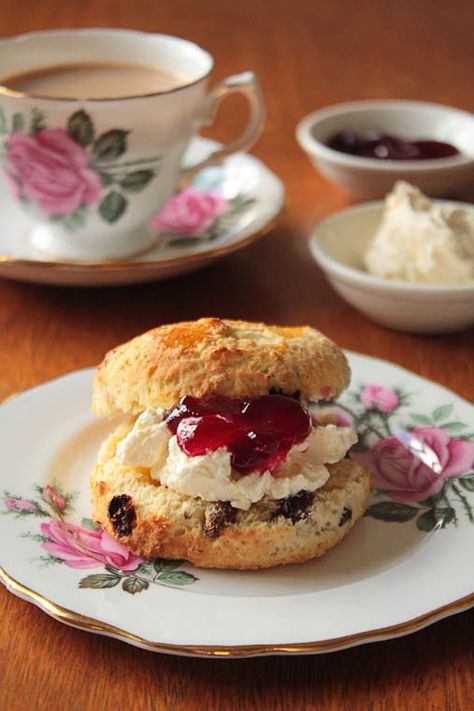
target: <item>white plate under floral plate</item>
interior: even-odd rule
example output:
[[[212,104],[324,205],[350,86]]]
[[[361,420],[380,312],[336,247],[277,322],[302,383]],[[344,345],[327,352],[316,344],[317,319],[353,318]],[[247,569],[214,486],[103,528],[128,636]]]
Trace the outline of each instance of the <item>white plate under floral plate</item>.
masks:
[[[183,563],[159,560],[143,563],[92,526],[87,481],[99,444],[116,423],[96,419],[90,412],[92,369],[76,372],[30,390],[6,402],[0,409],[1,455],[0,575],[7,588],[66,624],[114,637],[147,649],[178,654],[226,657],[329,651],[410,633],[446,616],[465,610],[474,603],[473,550],[474,445],[473,440],[474,408],[449,391],[392,364],[357,354],[349,354],[353,375],[352,387],[336,408],[318,410],[318,420],[354,421],[366,455],[372,457],[376,488],[366,515],[348,537],[319,561],[253,572],[199,570]],[[421,444],[423,464],[399,444],[409,434],[416,447]]]
[[[250,154],[236,153],[223,161],[222,165],[203,169],[190,182],[204,197],[208,191],[216,191],[226,199],[227,207],[211,226],[200,232],[186,236],[171,232],[158,235],[156,246],[144,254],[122,262],[115,261],[86,263],[56,261],[36,251],[27,238],[30,221],[11,198],[8,187],[0,173],[0,213],[2,224],[0,232],[0,277],[32,282],[72,286],[106,286],[130,284],[162,279],[195,270],[227,254],[242,248],[265,234],[272,228],[284,202],[284,188],[280,179],[261,162]],[[193,165],[208,155],[221,144],[198,136],[192,142],[184,158],[185,165]]]

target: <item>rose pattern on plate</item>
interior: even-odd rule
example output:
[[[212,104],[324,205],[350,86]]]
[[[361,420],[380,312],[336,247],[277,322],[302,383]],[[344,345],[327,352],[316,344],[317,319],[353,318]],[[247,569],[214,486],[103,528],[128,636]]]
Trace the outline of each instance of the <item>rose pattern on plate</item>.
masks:
[[[125,161],[121,160],[128,150],[128,136],[130,131],[114,128],[97,135],[93,120],[89,114],[82,109],[75,112],[68,119],[65,127],[47,128],[45,116],[37,109],[33,109],[30,116],[18,112],[12,115],[9,125],[5,114],[0,107],[0,134],[4,136],[2,143],[3,167],[14,198],[29,204],[35,204],[52,222],[61,223],[67,230],[76,230],[84,226],[92,208],[96,209],[102,220],[110,224],[117,222],[124,214],[133,195],[144,190],[157,174],[161,156]]]
[[[394,390],[383,385],[367,384],[361,390],[360,395],[360,399],[365,408],[368,410],[375,408],[383,412],[391,412],[396,409],[399,403],[399,397]]]
[[[466,441],[453,439],[442,428],[428,427],[416,427],[411,430],[409,437],[393,436],[382,439],[364,453],[358,454],[357,459],[372,471],[372,482],[375,488],[390,492],[392,498],[401,501],[418,501],[437,496],[445,485],[447,478],[465,474],[471,470],[474,462],[474,444]],[[432,453],[432,463],[423,460]]]
[[[41,532],[46,539],[42,546],[51,555],[63,561],[66,566],[80,569],[97,567],[97,563],[110,566],[123,571],[136,570],[142,560],[135,556],[105,531],[68,523],[59,519],[41,523]]]
[[[94,573],[79,579],[79,588],[105,589],[114,587],[120,584],[123,591],[133,595],[147,589],[153,584],[175,587],[180,587],[194,583],[199,578],[180,569],[184,561],[162,559],[146,560],[134,555],[123,545],[89,519],[83,518],[80,525],[67,520],[74,511],[74,495],[65,492],[57,485],[48,484],[42,487],[35,485],[35,497],[26,499],[4,491],[2,513],[12,515],[18,518],[42,518],[38,534],[28,530],[23,536],[39,543],[44,553],[39,559],[43,565],[61,564],[77,570],[103,568],[103,572]]]
[[[322,424],[332,423],[340,425],[345,421],[356,428],[359,440],[351,452],[352,457],[372,471],[372,500],[365,515],[383,521],[401,523],[414,520],[418,529],[426,532],[458,522],[458,509],[462,510],[470,523],[474,523],[474,507],[468,498],[474,491],[474,434],[467,432],[467,424],[453,418],[454,405],[446,404],[435,407],[429,415],[410,412],[411,395],[398,388],[390,388],[385,385],[370,383],[350,391],[337,403],[314,407],[314,418]]]

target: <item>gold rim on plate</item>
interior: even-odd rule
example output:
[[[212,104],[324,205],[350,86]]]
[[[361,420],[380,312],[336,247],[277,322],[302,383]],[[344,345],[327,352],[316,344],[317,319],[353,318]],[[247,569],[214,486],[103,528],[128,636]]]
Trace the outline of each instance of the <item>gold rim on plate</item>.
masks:
[[[367,642],[381,641],[415,632],[432,623],[454,614],[467,610],[474,605],[474,593],[405,622],[383,628],[332,639],[301,643],[277,644],[264,645],[260,644],[227,646],[211,645],[200,646],[192,645],[181,645],[153,642],[109,624],[86,616],[57,605],[38,593],[23,585],[8,575],[4,569],[0,567],[0,579],[9,590],[24,599],[29,600],[57,620],[79,629],[102,634],[123,640],[137,646],[159,652],[178,654],[186,656],[227,658],[261,656],[275,654],[305,654],[335,651],[354,646]]]

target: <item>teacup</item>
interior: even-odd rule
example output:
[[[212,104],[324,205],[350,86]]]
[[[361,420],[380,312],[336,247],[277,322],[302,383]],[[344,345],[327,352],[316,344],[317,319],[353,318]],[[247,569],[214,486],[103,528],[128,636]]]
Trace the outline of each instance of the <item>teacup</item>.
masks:
[[[145,251],[155,243],[157,237],[147,226],[186,175],[212,163],[218,162],[233,152],[248,149],[258,137],[264,121],[264,104],[256,78],[251,71],[228,77],[209,90],[208,81],[214,62],[209,53],[189,41],[165,35],[113,29],[87,29],[49,31],[27,34],[0,41],[0,153],[3,167],[14,196],[31,217],[31,241],[36,248],[58,259],[93,261],[124,258]],[[212,123],[218,103],[225,97],[236,92],[243,94],[250,104],[250,117],[242,134],[235,142],[216,151],[198,165],[185,169],[181,164],[183,154],[190,141],[202,126]],[[116,87],[105,84],[107,91],[97,96],[100,67],[114,75]],[[54,83],[63,70],[64,95]],[[155,71],[171,82],[162,84],[162,76],[144,78]],[[88,76],[92,81],[87,93]],[[77,71],[79,76],[67,73]]]

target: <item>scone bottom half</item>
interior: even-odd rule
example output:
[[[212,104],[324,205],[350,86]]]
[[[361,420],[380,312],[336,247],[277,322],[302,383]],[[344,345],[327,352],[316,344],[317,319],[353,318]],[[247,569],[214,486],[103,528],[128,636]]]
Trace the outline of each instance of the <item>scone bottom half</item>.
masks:
[[[153,480],[148,469],[123,465],[116,456],[116,447],[133,426],[133,420],[118,428],[102,446],[90,481],[95,520],[134,554],[144,558],[184,559],[200,568],[255,569],[305,561],[322,555],[341,540],[364,513],[370,488],[370,473],[356,462],[347,458],[327,466],[331,476],[325,485],[313,492],[303,490],[288,498],[276,500],[265,497],[246,510],[234,508],[229,502],[208,502],[198,497],[186,496]],[[121,412],[138,415],[148,407],[171,408],[184,394],[199,398],[214,394],[229,398],[256,398],[270,394],[282,394],[306,401],[328,400],[340,394],[348,385],[350,373],[346,358],[340,348],[322,334],[309,327],[290,328],[219,319],[205,318],[198,321],[158,327],[109,352],[97,371],[94,383],[93,408],[100,414],[109,415]]]

